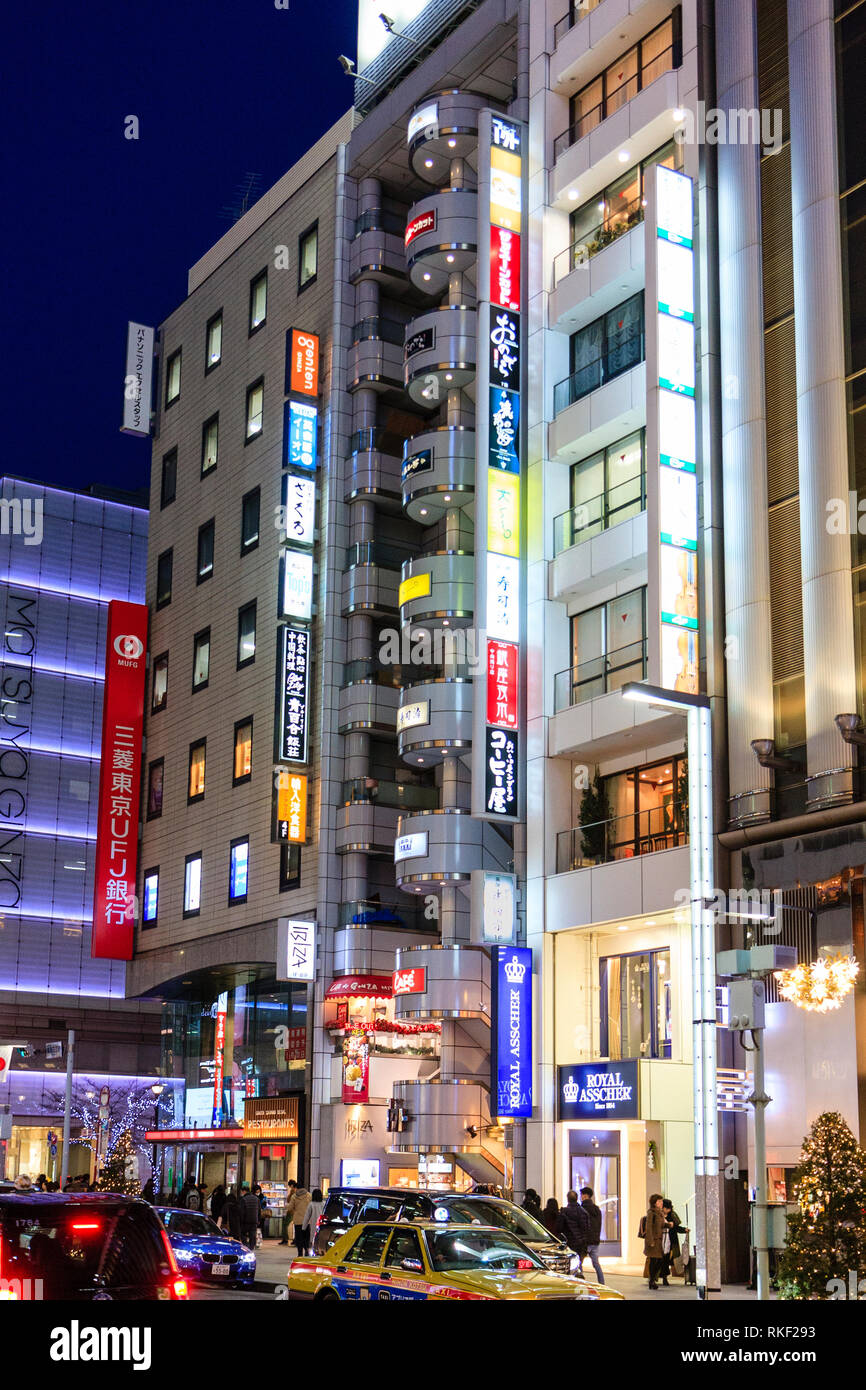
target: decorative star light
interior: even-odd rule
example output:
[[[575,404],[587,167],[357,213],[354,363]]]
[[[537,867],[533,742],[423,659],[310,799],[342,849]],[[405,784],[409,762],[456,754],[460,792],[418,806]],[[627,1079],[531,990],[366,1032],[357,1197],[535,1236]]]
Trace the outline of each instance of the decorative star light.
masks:
[[[774,972],[783,998],[808,1011],[824,1013],[840,1008],[843,1000],[852,990],[859,971],[859,964],[854,958],[840,955],[832,957],[823,957],[810,964],[801,963],[791,969]]]

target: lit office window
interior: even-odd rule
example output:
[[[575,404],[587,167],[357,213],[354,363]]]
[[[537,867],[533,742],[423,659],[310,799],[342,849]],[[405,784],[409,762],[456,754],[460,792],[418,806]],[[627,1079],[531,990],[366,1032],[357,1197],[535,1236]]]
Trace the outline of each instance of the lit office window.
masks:
[[[259,540],[260,510],[260,489],[256,488],[244,495],[242,502],[242,543],[241,550],[242,554],[257,547]]]
[[[166,367],[166,387],[165,402],[166,408],[179,398],[181,386],[181,349],[177,349],[167,360]]]
[[[299,291],[304,289],[316,279],[317,270],[318,226],[317,222],[300,235],[299,240],[298,265],[299,263],[298,286]]]
[[[600,1038],[601,1054],[612,1060],[636,1058],[665,1059],[671,1056],[672,1026],[671,965],[669,948],[608,957],[600,960],[601,1031]]]
[[[156,924],[158,912],[159,870],[156,868],[145,871],[143,883],[143,895],[142,910],[143,926],[152,927]]]
[[[206,330],[206,372],[218,365],[221,359],[222,337],[222,311],[218,311],[208,322]]]
[[[202,856],[199,852],[186,857],[185,864],[184,889],[184,902],[183,913],[184,917],[200,913],[201,899]]]
[[[151,713],[154,714],[166,708],[167,698],[168,664],[168,654],[166,651],[153,659]]]
[[[236,723],[235,728],[233,778],[233,785],[248,780],[251,775],[253,722],[251,718]]]
[[[267,271],[263,271],[250,282],[250,307],[249,332],[253,332],[264,324],[267,312]]]
[[[219,419],[218,412],[203,424],[202,435],[201,476],[204,476],[216,467],[218,454]]]
[[[256,437],[263,429],[263,380],[260,380],[249,387],[246,394],[246,440],[248,441]]]
[[[215,523],[213,519],[199,527],[197,553],[197,583],[201,583],[212,576],[214,563]]]
[[[238,642],[237,663],[238,669],[253,661],[255,657],[256,639],[256,600],[240,609],[238,615]]]
[[[193,691],[206,687],[209,680],[210,634],[210,627],[194,635],[194,654],[192,687]]]
[[[245,837],[232,842],[230,850],[230,864],[229,903],[244,902],[247,898],[248,884],[249,852],[249,839]]]
[[[206,740],[200,740],[190,746],[189,761],[188,800],[191,801],[199,799],[204,796],[205,786]]]

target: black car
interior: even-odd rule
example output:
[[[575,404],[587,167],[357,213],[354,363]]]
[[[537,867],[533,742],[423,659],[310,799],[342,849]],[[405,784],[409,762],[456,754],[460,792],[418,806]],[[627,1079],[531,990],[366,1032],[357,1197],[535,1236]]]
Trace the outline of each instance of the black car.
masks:
[[[559,1273],[570,1273],[574,1254],[565,1243],[553,1235],[533,1216],[507,1199],[488,1195],[451,1192],[430,1192],[413,1189],[337,1187],[330,1190],[316,1229],[313,1248],[315,1253],[324,1254],[333,1242],[353,1225],[363,1221],[399,1221],[432,1220],[491,1226],[508,1231],[522,1239],[551,1269]]]
[[[150,1205],[142,1200],[113,1194],[0,1193],[0,1300],[116,1301],[129,1300],[184,1300],[187,1296],[187,1283],[178,1269],[165,1229]]]

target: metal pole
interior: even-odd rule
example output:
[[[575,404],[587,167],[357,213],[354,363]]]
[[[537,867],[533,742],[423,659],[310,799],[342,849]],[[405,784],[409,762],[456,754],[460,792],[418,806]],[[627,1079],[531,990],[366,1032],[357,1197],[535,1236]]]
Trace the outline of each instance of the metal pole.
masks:
[[[64,1188],[68,1179],[71,1120],[72,1087],[75,1033],[73,1029],[69,1029],[67,1035],[67,1056],[62,1151],[60,1186],[61,1192]]]
[[[770,1099],[765,1092],[765,1072],[763,1038],[763,1030],[754,1030],[753,1035],[754,1092],[750,1099],[754,1109],[755,1151],[756,1178],[755,1182],[754,1231],[757,1277],[757,1300],[762,1301],[769,1299],[769,1256],[767,1238],[767,1211],[768,1195],[766,1149],[765,1112]]]

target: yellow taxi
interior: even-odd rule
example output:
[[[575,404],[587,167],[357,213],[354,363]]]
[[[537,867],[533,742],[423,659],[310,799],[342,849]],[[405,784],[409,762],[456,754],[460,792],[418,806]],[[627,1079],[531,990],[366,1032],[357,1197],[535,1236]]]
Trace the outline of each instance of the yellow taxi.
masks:
[[[288,1299],[343,1301],[483,1300],[576,1301],[622,1300],[623,1295],[614,1290],[549,1270],[542,1260],[516,1236],[499,1228],[431,1221],[405,1223],[361,1223],[351,1228],[330,1247],[327,1254],[296,1259],[289,1268]]]

